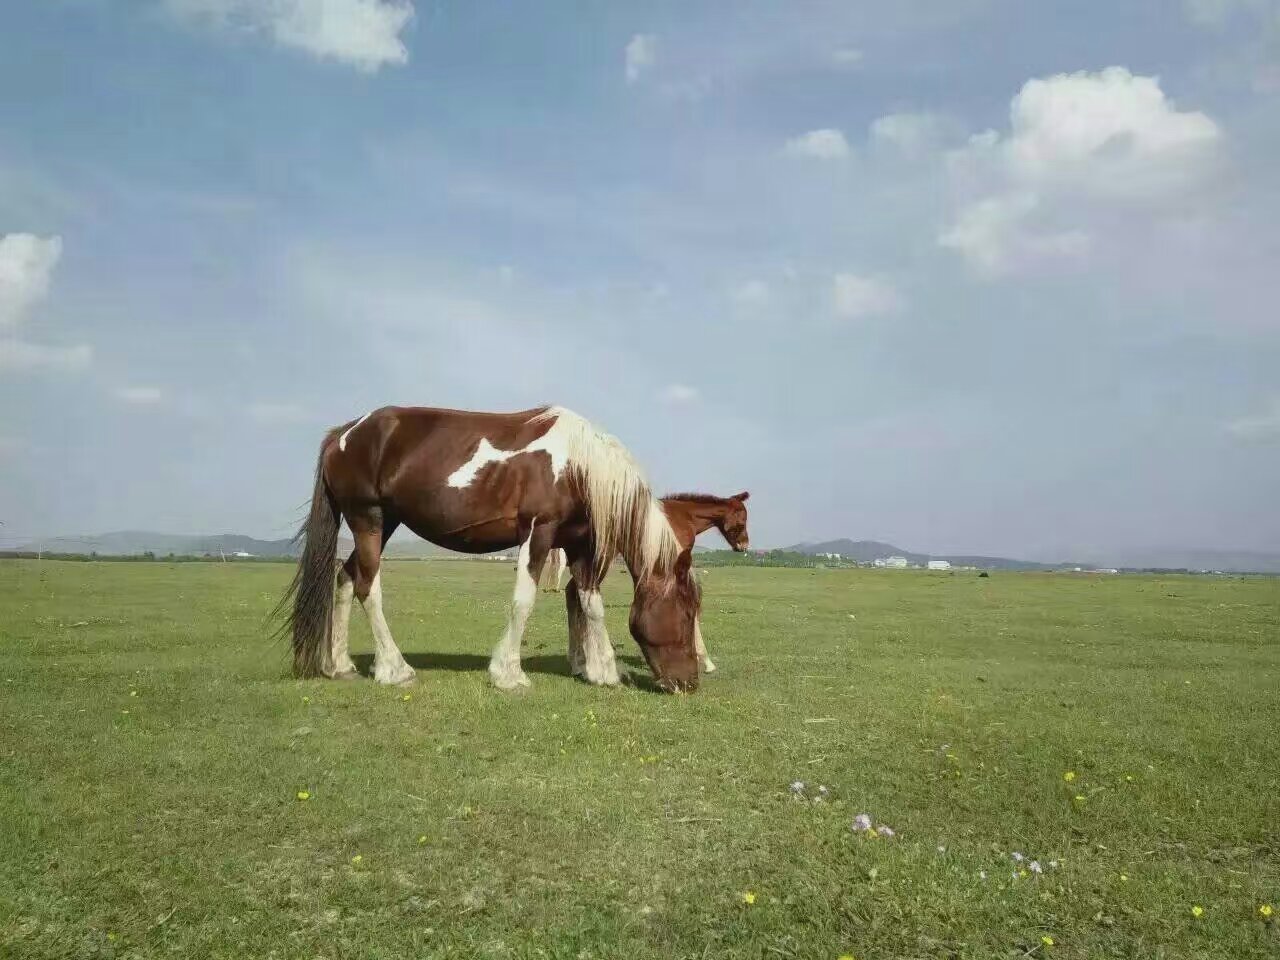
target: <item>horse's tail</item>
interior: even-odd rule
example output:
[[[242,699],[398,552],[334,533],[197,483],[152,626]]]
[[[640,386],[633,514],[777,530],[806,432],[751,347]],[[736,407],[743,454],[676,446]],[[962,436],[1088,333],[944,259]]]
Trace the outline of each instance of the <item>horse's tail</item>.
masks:
[[[324,650],[329,638],[333,611],[337,548],[340,516],[323,476],[323,458],[325,449],[337,431],[332,431],[323,444],[317,462],[313,494],[309,514],[295,538],[303,541],[303,548],[293,581],[277,607],[277,611],[286,608],[292,599],[293,606],[279,632],[291,635],[294,675],[301,678],[321,676]]]

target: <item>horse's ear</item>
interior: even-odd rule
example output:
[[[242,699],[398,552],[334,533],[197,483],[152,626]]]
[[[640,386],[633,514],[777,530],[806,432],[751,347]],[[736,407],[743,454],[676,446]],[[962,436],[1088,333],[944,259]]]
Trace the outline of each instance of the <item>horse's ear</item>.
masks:
[[[747,501],[749,497],[749,491],[744,491],[738,494],[737,494],[730,498],[731,499],[743,502]]]

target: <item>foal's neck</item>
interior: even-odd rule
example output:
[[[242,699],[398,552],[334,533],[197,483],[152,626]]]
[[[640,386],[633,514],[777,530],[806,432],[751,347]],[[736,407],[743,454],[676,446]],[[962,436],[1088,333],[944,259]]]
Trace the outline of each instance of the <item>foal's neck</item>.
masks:
[[[708,496],[693,498],[675,496],[662,498],[663,506],[674,526],[682,523],[694,537],[714,526],[719,526],[728,510],[728,501]],[[678,529],[677,536],[681,536]]]

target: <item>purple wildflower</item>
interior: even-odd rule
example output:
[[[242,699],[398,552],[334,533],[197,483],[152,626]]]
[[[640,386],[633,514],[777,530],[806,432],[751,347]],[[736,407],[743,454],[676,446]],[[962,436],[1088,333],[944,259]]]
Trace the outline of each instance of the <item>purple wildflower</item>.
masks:
[[[870,815],[865,813],[861,813],[854,818],[853,825],[853,830],[864,831],[869,831],[873,829]]]
[[[893,838],[896,834],[894,830],[886,825],[881,825],[875,829],[880,836],[887,838]]]

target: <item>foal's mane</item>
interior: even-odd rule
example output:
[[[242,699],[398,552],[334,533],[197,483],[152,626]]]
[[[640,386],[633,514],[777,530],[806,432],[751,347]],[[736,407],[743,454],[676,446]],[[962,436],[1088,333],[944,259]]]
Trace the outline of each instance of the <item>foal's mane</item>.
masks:
[[[689,492],[667,493],[661,499],[665,501],[677,500],[712,505],[721,505],[728,504],[731,498],[725,498],[709,494]]]

